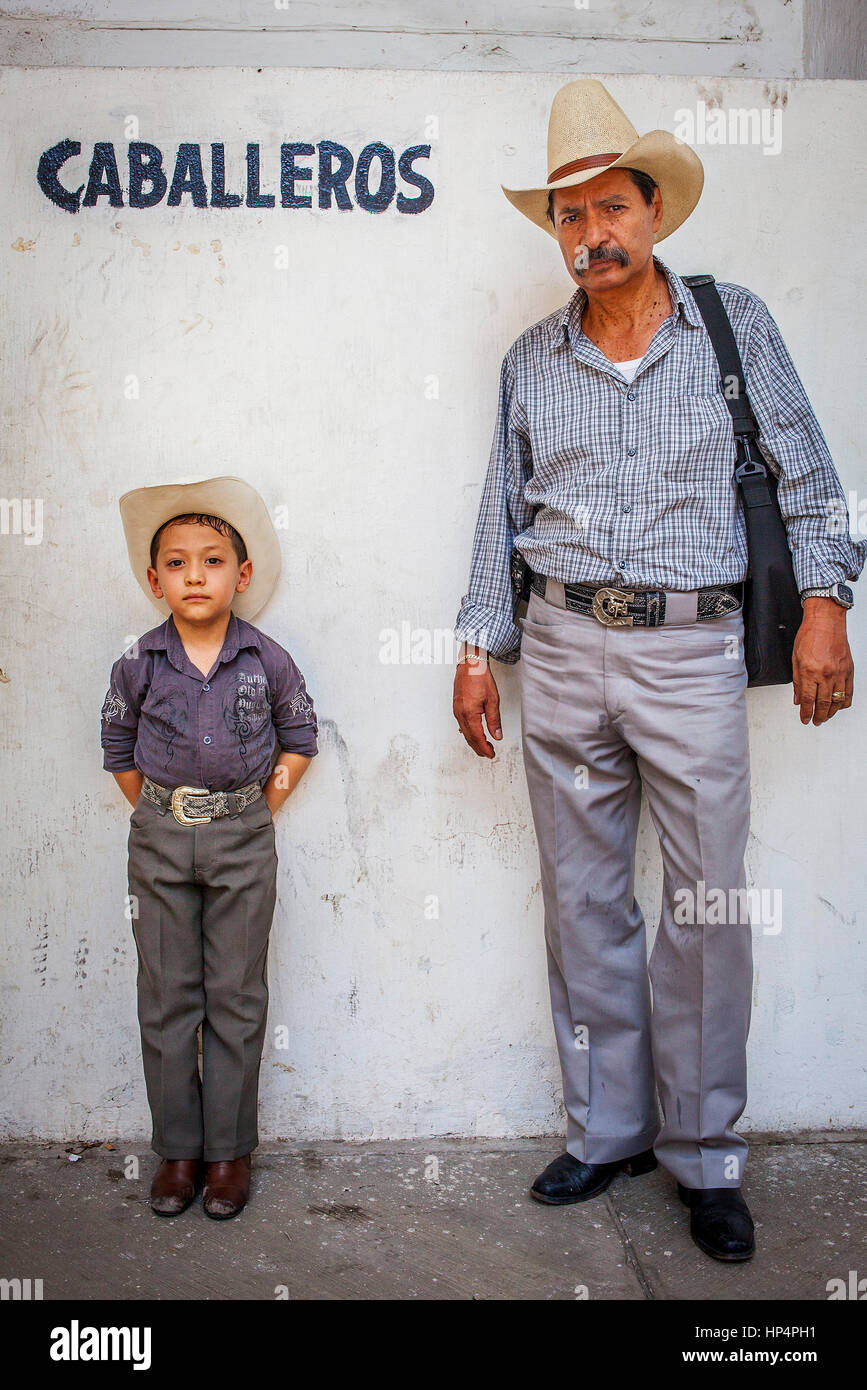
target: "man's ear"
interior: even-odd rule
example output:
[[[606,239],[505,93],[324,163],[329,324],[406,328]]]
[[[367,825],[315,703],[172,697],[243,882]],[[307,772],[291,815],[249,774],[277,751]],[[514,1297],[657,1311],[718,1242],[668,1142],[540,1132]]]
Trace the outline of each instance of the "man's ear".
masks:
[[[654,232],[658,230],[661,224],[663,215],[662,198],[658,185],[654,190],[654,204],[653,227]]]
[[[158,581],[157,572],[155,568],[149,566],[147,570],[147,575],[152,592],[156,598],[160,598],[164,597],[161,587]]]

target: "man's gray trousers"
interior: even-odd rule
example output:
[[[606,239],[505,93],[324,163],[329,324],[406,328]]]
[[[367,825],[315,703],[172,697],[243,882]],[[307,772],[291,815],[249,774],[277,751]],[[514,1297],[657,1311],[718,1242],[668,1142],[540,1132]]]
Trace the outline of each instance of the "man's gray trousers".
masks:
[[[687,1188],[740,1186],[748,1147],[733,1129],[746,1104],[746,1049],[752,989],[751,929],[746,908],[744,856],[748,832],[750,796],[742,614],[656,627],[612,627],[556,606],[533,593],[523,627],[520,672],[524,763],[539,849],[552,1012],[563,1079],[568,1152],[589,1164],[613,1161],[653,1146],[660,1162]],[[661,846],[664,875],[661,917],[647,972],[644,918],[633,893],[635,849],[642,783]],[[659,1123],[654,1087],[662,1104],[663,1124]]]

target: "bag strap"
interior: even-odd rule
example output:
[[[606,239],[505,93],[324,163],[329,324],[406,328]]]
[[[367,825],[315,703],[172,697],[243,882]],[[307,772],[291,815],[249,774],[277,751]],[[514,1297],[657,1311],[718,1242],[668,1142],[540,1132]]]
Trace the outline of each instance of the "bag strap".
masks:
[[[745,504],[751,506],[772,505],[767,478],[767,468],[755,443],[758,427],[749,402],[740,354],[730,321],[712,275],[701,274],[681,277],[692,293],[704,321],[718,361],[723,381],[724,398],[731,414],[736,445],[736,459],[735,478],[741,486]],[[737,382],[737,392],[732,396],[725,391],[725,381],[733,379]],[[756,480],[744,490],[744,481]],[[766,480],[766,486],[755,486],[762,479]]]

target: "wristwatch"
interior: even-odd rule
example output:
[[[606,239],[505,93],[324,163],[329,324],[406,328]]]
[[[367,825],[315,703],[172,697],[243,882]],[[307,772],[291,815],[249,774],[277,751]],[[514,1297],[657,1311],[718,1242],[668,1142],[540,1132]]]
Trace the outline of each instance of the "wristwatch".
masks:
[[[805,599],[809,597],[830,597],[840,606],[845,609],[853,608],[854,596],[852,589],[848,585],[841,583],[836,583],[832,585],[820,588],[810,588],[802,592],[801,596],[802,606]]]

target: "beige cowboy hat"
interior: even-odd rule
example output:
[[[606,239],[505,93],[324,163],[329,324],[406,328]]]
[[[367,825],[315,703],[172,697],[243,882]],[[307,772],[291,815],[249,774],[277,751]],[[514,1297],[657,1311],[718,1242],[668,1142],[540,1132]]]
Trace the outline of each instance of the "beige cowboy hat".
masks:
[[[659,186],[663,207],[663,221],[654,236],[655,244],[673,232],[693,211],[701,194],[704,178],[703,164],[693,150],[670,133],[659,128],[639,137],[638,132],[601,82],[589,78],[576,80],[561,88],[554,96],[548,126],[548,175],[545,187],[524,189],[501,188],[511,203],[530,220],[556,238],[556,232],[547,217],[548,194],[553,189],[584,184],[607,168],[632,167],[648,173]]]
[[[159,599],[151,591],[147,576],[152,538],[162,525],[176,516],[194,513],[216,516],[229,523],[243,538],[254,571],[246,591],[234,595],[232,610],[238,617],[250,621],[264,606],[273,593],[280,573],[282,560],[279,540],[269,512],[259,493],[243,479],[225,476],[216,478],[134,489],[121,496],[119,503],[133,573],[145,594],[166,617],[172,612],[165,599]]]

